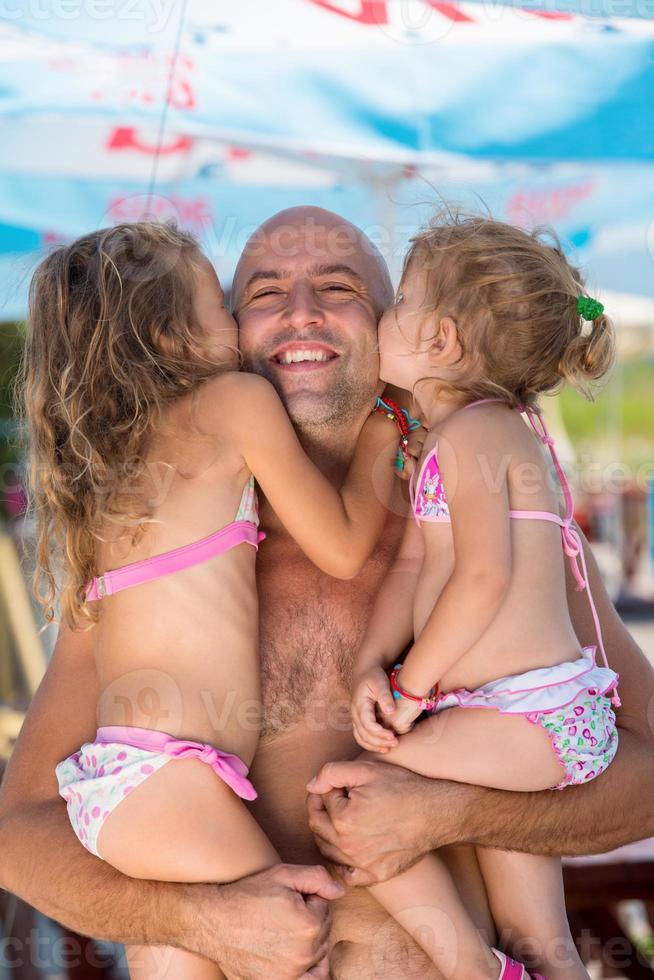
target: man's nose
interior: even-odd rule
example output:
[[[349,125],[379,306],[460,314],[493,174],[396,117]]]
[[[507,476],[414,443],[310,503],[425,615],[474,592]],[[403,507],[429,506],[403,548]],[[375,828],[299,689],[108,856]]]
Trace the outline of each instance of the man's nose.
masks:
[[[290,291],[283,314],[283,319],[287,324],[295,329],[302,329],[307,326],[323,324],[324,320],[324,312],[314,289],[308,283],[296,283]]]

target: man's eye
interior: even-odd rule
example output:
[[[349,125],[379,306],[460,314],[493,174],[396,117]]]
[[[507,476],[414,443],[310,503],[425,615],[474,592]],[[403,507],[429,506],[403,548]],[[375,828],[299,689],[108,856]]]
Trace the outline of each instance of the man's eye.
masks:
[[[280,295],[280,290],[272,288],[267,288],[269,289],[262,290],[252,295],[252,299],[255,299],[270,295]]]
[[[353,292],[352,287],[345,284],[337,283],[331,283],[321,287],[325,290],[336,291],[340,291]]]

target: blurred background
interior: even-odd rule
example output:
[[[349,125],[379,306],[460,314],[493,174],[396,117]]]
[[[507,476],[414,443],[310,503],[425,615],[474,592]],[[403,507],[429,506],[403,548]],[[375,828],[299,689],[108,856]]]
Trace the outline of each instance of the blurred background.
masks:
[[[610,594],[648,658],[654,657],[654,0],[535,0],[525,3],[411,0],[245,0],[6,0],[0,4],[0,767],[8,758],[31,698],[45,669],[54,637],[43,625],[29,593],[31,523],[26,516],[18,425],[12,411],[11,388],[19,355],[31,272],[49,247],[117,221],[172,217],[197,234],[227,288],[238,254],[260,221],[285,206],[310,203],[334,210],[362,227],[385,255],[396,281],[410,235],[443,203],[484,210],[524,227],[551,225],[618,327],[619,359],[613,375],[593,404],[571,391],[548,401],[546,409],[575,489],[578,520],[593,544]],[[652,977],[654,902],[654,843],[648,841],[601,859],[572,862],[566,872],[571,917],[593,977]],[[75,937],[7,894],[0,893],[0,978],[125,976],[120,947]],[[62,941],[72,942],[77,955],[61,958]],[[27,938],[35,932],[42,940],[37,958]]]

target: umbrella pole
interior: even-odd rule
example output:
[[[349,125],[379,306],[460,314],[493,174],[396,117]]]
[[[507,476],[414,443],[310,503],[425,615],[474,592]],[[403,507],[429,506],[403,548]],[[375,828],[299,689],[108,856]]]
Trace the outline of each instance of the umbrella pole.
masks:
[[[373,178],[372,183],[376,209],[377,222],[380,233],[376,237],[376,242],[387,263],[394,289],[398,287],[402,266],[402,259],[401,252],[404,244],[399,238],[399,232],[394,194],[400,179],[395,174],[387,177]]]
[[[610,385],[608,395],[609,429],[612,460],[616,474],[620,472],[623,462],[623,437],[624,433],[623,412],[625,388],[624,361],[620,358],[616,366]],[[624,494],[626,489],[624,485],[620,487],[615,486],[614,491],[615,502],[614,509],[614,538],[616,551],[619,558],[619,570],[618,595],[624,591],[625,582],[624,567],[625,544],[624,537]]]

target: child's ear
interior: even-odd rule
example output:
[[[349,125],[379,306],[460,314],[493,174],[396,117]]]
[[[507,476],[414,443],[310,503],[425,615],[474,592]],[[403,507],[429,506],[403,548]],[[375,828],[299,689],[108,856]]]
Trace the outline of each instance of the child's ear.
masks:
[[[460,358],[462,351],[458,336],[456,323],[452,317],[447,316],[440,318],[438,324],[438,332],[434,340],[428,357],[432,363],[441,365],[453,363]]]

